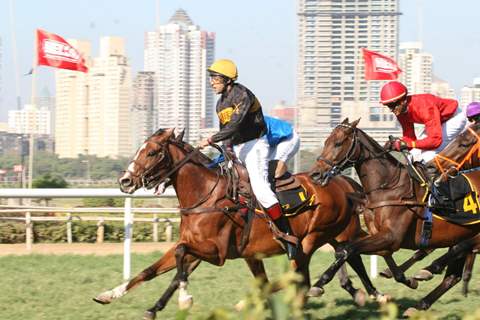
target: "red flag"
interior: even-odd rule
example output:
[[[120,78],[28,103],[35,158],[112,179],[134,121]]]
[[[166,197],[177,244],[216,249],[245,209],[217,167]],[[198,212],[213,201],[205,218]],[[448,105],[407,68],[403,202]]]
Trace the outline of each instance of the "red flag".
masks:
[[[37,37],[37,65],[43,65],[57,68],[73,70],[84,72],[88,72],[88,69],[85,64],[85,61],[81,54],[64,39],[58,35],[37,29],[36,35]]]
[[[363,54],[365,65],[365,80],[393,80],[397,79],[398,75],[402,70],[398,66],[394,60],[389,57],[380,54],[376,52],[367,50],[363,48]]]

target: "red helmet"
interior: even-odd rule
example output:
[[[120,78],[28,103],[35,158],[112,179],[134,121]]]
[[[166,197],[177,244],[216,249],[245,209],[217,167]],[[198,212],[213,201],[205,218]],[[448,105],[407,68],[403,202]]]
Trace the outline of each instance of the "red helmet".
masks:
[[[393,81],[386,83],[382,88],[380,94],[380,103],[384,104],[385,105],[394,102],[398,101],[398,100],[407,95],[407,88],[401,83],[397,81]]]

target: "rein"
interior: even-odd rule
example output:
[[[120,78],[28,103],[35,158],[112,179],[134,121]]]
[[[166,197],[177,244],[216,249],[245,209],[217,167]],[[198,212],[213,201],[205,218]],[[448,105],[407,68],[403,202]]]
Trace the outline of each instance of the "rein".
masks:
[[[473,147],[471,147],[469,151],[464,157],[462,161],[458,162],[454,161],[454,160],[447,157],[440,155],[442,154],[437,154],[434,159],[436,165],[439,171],[443,174],[448,171],[440,164],[442,163],[438,160],[440,159],[444,160],[455,165],[455,168],[458,172],[467,161],[471,163],[474,153],[477,152],[477,155],[480,159],[480,138],[476,132],[472,129],[469,127],[466,129],[476,137],[476,141]]]

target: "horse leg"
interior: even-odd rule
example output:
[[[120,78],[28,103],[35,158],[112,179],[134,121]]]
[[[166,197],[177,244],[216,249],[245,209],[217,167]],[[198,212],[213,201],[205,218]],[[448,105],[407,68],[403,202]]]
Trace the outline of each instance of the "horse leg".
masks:
[[[417,262],[422,260],[434,250],[435,249],[419,249],[407,260],[399,266],[399,270],[400,269],[404,272],[410,268],[411,266]],[[389,279],[393,277],[393,275],[390,269],[388,268],[385,269],[379,273],[381,277],[387,278]]]
[[[433,278],[433,274],[438,274],[442,273],[444,269],[451,260],[457,258],[459,254],[464,252],[470,248],[471,248],[475,241],[476,241],[475,237],[463,241],[455,245],[448,250],[448,252],[443,255],[435,260],[428,266],[419,271],[414,277],[415,279],[420,280],[429,280]]]
[[[386,255],[388,256],[384,256],[384,259],[387,264],[387,265],[392,272],[393,274],[394,279],[398,282],[405,284],[407,286],[412,289],[416,289],[418,287],[418,283],[416,279],[414,278],[407,278],[404,273],[396,264],[396,263],[391,255]]]
[[[138,286],[143,282],[151,280],[157,276],[174,269],[176,265],[175,260],[174,254],[175,250],[175,246],[173,246],[156,262],[147,268],[145,269],[132,279],[118,286],[113,289],[106,291],[93,298],[94,301],[101,304],[107,304],[111,303],[113,299],[119,298],[123,296],[129,292],[129,291]]]
[[[410,317],[419,310],[426,310],[430,308],[432,304],[436,301],[446,292],[460,281],[462,277],[462,274],[466,258],[464,254],[463,256],[456,259],[452,261],[448,264],[447,270],[444,278],[442,282],[431,292],[425,297],[419,301],[415,307],[411,307],[406,310],[403,315],[405,317]]]
[[[391,298],[390,296],[383,294],[377,290],[371,281],[366,270],[362,259],[359,254],[353,254],[348,257],[347,261],[349,264],[359,277],[369,296],[375,298],[378,303],[384,303],[388,302]],[[362,293],[357,292],[355,297],[355,301],[357,301],[358,295]]]
[[[330,282],[338,271],[344,264],[347,260],[349,255],[352,254],[346,249],[349,247],[346,247],[337,251],[335,254],[336,259],[330,266],[321,276],[317,282],[311,287],[307,293],[307,296],[312,297],[317,297],[323,294],[324,292],[323,286]]]
[[[169,286],[158,301],[156,302],[154,306],[146,311],[143,318],[145,320],[152,320],[156,318],[156,313],[164,309],[168,302],[171,298],[174,293],[178,288],[180,283],[180,276],[178,271],[175,276],[172,280]],[[191,262],[187,262],[186,268],[186,272],[190,275],[198,266],[202,260],[194,258]]]
[[[476,254],[475,252],[471,252],[467,255],[465,265],[463,272],[462,280],[463,280],[462,293],[466,298],[468,294],[468,286],[469,282],[471,279],[474,262],[475,262]]]

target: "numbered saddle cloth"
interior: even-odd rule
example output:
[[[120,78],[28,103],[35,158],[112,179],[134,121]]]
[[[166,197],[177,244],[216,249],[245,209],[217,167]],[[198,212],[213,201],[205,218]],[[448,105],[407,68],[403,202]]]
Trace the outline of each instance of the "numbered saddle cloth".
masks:
[[[471,180],[464,174],[460,174],[454,177],[450,177],[446,182],[442,182],[439,186],[433,186],[429,200],[429,204],[435,217],[458,224],[472,224],[480,222],[480,205],[477,191]]]

